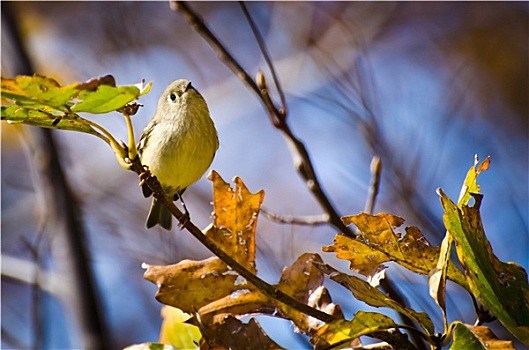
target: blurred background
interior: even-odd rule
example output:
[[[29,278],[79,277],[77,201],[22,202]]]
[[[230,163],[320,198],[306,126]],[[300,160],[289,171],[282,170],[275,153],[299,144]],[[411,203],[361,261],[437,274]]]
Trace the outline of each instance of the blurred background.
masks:
[[[382,181],[374,212],[389,212],[406,218],[406,225],[418,225],[432,245],[439,245],[444,234],[441,208],[436,190],[439,186],[455,200],[476,153],[482,159],[491,155],[492,167],[478,178],[485,196],[481,208],[485,229],[497,257],[529,268],[528,202],[528,3],[524,2],[292,2],[253,2],[246,4],[266,42],[286,95],[289,125],[307,147],[325,191],[342,216],[362,212],[369,190],[371,157],[379,155],[382,161]],[[26,74],[15,39],[18,34],[35,73],[53,77],[63,85],[112,73],[120,85],[138,83],[143,78],[154,83],[151,93],[139,99],[144,106],[132,119],[138,136],[153,115],[158,96],[168,83],[181,77],[191,80],[207,101],[219,133],[220,147],[212,167],[227,181],[239,175],[251,191],[266,190],[264,206],[277,215],[317,215],[323,212],[296,172],[284,138],[271,124],[256,95],[238,80],[180,14],[171,10],[167,2],[2,2],[1,77]],[[170,264],[185,259],[200,260],[212,256],[185,231],[146,230],[143,225],[151,202],[142,196],[136,175],[120,168],[110,148],[92,136],[71,132],[52,132],[62,167],[74,199],[65,205],[75,206],[79,225],[84,230],[87,268],[92,269],[98,310],[109,349],[157,339],[161,322],[160,305],[154,298],[157,287],[144,280],[141,263]],[[50,223],[53,203],[39,164],[48,155],[32,128],[1,123],[2,348],[84,348],[80,307],[76,303],[76,275],[69,273],[71,255],[59,233],[62,228]],[[320,253],[325,261],[346,272],[349,265],[320,250],[331,243],[338,230],[330,225],[308,226],[278,224],[260,216],[257,234],[257,267],[260,276],[272,284],[278,281],[282,269],[305,251]],[[262,69],[271,86],[269,70],[238,2],[194,2],[190,4],[252,77]],[[416,276],[390,263],[387,274],[412,307],[430,314],[440,331],[442,316],[428,295],[427,276]],[[193,222],[203,228],[211,221],[211,184],[205,177],[186,191],[186,200]],[[289,322],[262,316],[259,321],[275,341],[287,348],[310,348],[307,338],[294,334]],[[449,320],[476,321],[471,301],[461,288],[449,283],[448,306]],[[349,319],[359,310],[369,310],[333,281],[326,281],[334,301],[341,305]],[[118,113],[90,117],[124,140],[127,134],[123,118]],[[497,321],[491,325],[499,337],[513,339]]]

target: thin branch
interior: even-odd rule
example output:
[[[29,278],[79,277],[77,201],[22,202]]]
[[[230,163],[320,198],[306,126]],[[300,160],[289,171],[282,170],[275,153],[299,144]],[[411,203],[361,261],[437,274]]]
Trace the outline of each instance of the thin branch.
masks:
[[[313,226],[316,225],[320,225],[329,224],[329,218],[327,214],[296,217],[290,215],[284,216],[279,215],[272,212],[266,208],[262,207],[261,212],[265,217],[272,221],[284,224],[307,225]]]
[[[220,60],[242,81],[252,90],[257,94],[267,111],[272,124],[283,133],[289,147],[295,168],[304,180],[307,187],[312,193],[329,217],[329,222],[345,235],[352,237],[356,236],[355,232],[345,225],[343,223],[340,216],[324,191],[316,175],[311,159],[305,146],[293,133],[286,121],[286,107],[278,110],[269,95],[263,73],[258,71],[257,79],[258,83],[254,82],[250,76],[206,25],[201,17],[189,7],[186,2],[178,1],[171,1],[171,8],[182,13],[191,26],[212,48],[216,53]],[[259,44],[264,46],[264,41]]]
[[[292,297],[264,281],[240,264],[220,248],[184,215],[176,206],[172,200],[165,196],[160,184],[156,178],[151,176],[145,179],[143,183],[149,187],[153,192],[153,196],[170,210],[173,216],[181,223],[182,227],[186,229],[209,250],[229,266],[241,276],[254,285],[264,294],[273,299],[281,302],[305,314],[327,323],[331,322],[337,319],[336,317],[309,306]],[[137,158],[131,161],[130,169],[139,175],[145,172],[139,158]]]
[[[369,191],[364,210],[367,214],[372,214],[375,206],[376,198],[379,192],[382,164],[379,156],[374,156],[371,163],[370,167],[371,175],[371,181]]]
[[[255,37],[261,51],[270,70],[272,77],[280,98],[281,105],[281,109],[279,112],[286,117],[287,113],[286,101],[284,93],[279,80],[269,52],[262,36],[254,21],[249,12],[246,5],[244,1],[239,1],[239,3]]]

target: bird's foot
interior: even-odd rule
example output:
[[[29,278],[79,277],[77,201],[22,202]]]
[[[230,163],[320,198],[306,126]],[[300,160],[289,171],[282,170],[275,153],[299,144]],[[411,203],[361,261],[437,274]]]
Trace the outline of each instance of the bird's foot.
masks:
[[[143,186],[148,179],[151,178],[152,175],[148,167],[149,166],[143,165],[143,172],[139,174],[140,183],[139,184],[140,187]]]
[[[183,213],[184,215],[183,220],[178,223],[178,226],[180,230],[181,230],[185,229],[184,228],[190,220],[190,215],[186,208]]]

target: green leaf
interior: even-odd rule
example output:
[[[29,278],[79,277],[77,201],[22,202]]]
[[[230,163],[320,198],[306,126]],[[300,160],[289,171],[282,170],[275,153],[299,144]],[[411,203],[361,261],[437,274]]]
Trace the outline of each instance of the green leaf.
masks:
[[[86,120],[79,116],[74,114],[68,114],[56,109],[44,105],[34,104],[32,108],[30,108],[14,105],[7,107],[1,107],[1,118],[11,124],[20,123],[38,127],[77,131],[86,133],[101,137],[101,135],[90,126]]]
[[[358,238],[352,238],[342,235],[336,235],[334,240],[333,245],[321,248],[326,252],[335,252],[338,259],[349,260],[351,270],[368,276],[379,265],[388,261],[393,261],[414,272],[427,275],[435,268],[439,255],[440,247],[432,247],[417,227],[411,226],[405,229],[405,236],[393,230],[403,224],[404,219],[387,213],[382,213],[375,215],[361,213],[357,215],[344,217],[342,219],[345,224],[354,223],[362,233]],[[468,288],[464,275],[451,263],[448,268],[448,278],[457,283],[466,289]]]
[[[38,75],[32,76],[18,76],[13,79],[1,78],[2,105],[6,106],[14,104],[30,109],[39,110],[44,106],[66,113],[66,118],[73,114],[67,112],[107,113],[121,108],[130,102],[149,92],[152,84],[147,84],[144,88],[143,83],[134,85],[116,86],[114,77],[110,75],[90,80],[84,83],[74,83],[63,87],[54,79]]]
[[[441,244],[439,258],[435,268],[430,272],[428,282],[430,295],[435,301],[442,311],[445,331],[447,331],[448,323],[445,304],[446,282],[453,239],[448,230]],[[482,163],[478,165],[478,158],[476,154],[473,166],[468,171],[461,190],[457,207],[462,208],[463,205],[467,205],[471,197],[471,193],[479,193],[480,187],[477,183],[477,177],[482,171],[486,171],[490,165],[490,157],[487,157]]]
[[[140,91],[136,86],[126,86],[120,87],[104,85],[99,85],[96,91],[81,90],[76,97],[82,102],[78,102],[70,109],[74,112],[87,112],[97,114],[112,112],[126,105],[139,97]]]
[[[446,313],[446,281],[448,270],[452,240],[453,240],[448,231],[441,244],[439,258],[436,266],[430,273],[428,277],[429,293],[441,310],[443,315],[444,329],[446,333],[448,326],[448,321]]]
[[[380,339],[385,334],[392,339],[383,339],[389,342],[397,348],[414,348],[407,340],[406,336],[396,330],[397,326],[395,322],[389,317],[379,313],[358,311],[355,315],[353,319],[349,321],[340,319],[326,324],[321,327],[311,340],[315,345],[315,349],[338,347],[350,343],[355,339],[361,336],[370,335]]]
[[[403,306],[395,300],[389,298],[382,292],[365,281],[355,276],[348,275],[340,272],[329,265],[325,264],[316,264],[317,267],[332,279],[351,291],[356,299],[360,300],[373,307],[388,307],[406,316],[421,326],[428,336],[434,334],[434,324],[427,314],[423,312],[417,312],[409,308]]]
[[[446,196],[443,191],[439,190],[444,211],[443,219],[447,229],[456,242],[458,258],[466,271],[466,278],[470,288],[476,299],[488,309],[508,330],[525,344],[529,346],[529,288],[526,271],[519,265],[512,262],[506,263],[499,260],[494,254],[485,234],[479,210],[483,195],[474,194],[475,204],[471,207],[463,205],[461,209]]]
[[[500,350],[506,350],[515,349],[511,341],[499,340],[488,327],[482,326],[473,326],[461,323],[462,322],[454,322],[453,341],[450,350],[491,350],[495,349]]]
[[[1,79],[1,86],[2,98],[17,100],[19,105],[27,105],[28,107],[35,103],[37,109],[39,105],[44,105],[66,111],[68,101],[72,99],[78,92],[74,85],[61,87],[54,79],[38,75],[32,76],[18,76],[14,79]]]

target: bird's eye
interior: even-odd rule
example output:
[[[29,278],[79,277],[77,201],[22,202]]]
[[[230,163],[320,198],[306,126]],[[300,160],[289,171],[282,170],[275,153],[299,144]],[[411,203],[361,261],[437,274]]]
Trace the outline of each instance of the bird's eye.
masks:
[[[177,98],[177,95],[173,93],[170,95],[170,99],[174,102]]]

